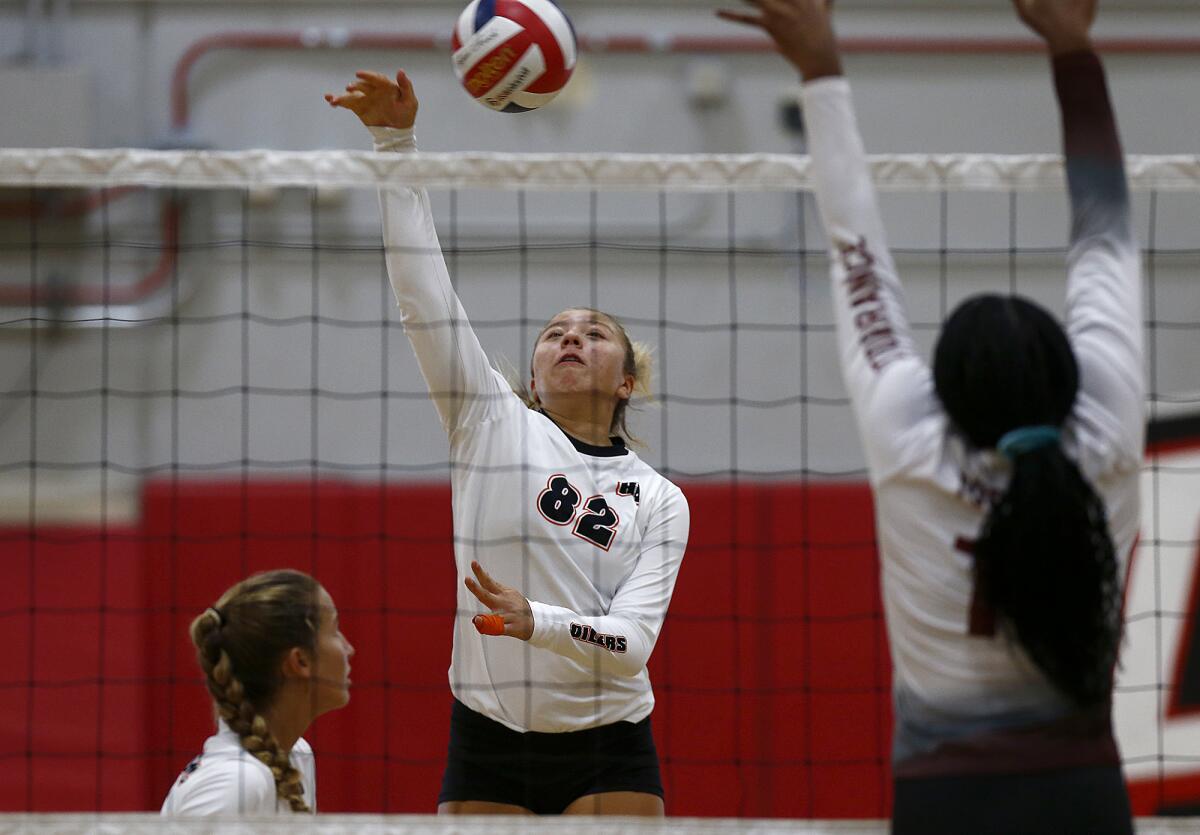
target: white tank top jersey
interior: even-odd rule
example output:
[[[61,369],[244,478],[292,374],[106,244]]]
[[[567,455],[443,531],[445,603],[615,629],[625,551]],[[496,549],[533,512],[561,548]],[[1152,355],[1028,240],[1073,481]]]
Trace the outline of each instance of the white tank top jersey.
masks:
[[[161,808],[161,815],[174,816],[256,815],[265,816],[292,814],[292,810],[287,802],[277,797],[275,782],[269,767],[255,758],[242,747],[239,737],[221,720],[217,733],[206,740],[202,752],[185,767],[170,790]],[[300,773],[304,790],[303,798],[312,811],[316,812],[315,766],[312,749],[302,737],[295,743],[290,754],[290,762]]]
[[[689,533],[688,505],[681,491],[618,441],[611,447],[595,447],[568,436],[544,414],[528,409],[489,362],[450,283],[425,190],[397,187],[380,191],[387,267],[404,326],[449,439],[457,581],[457,610],[449,679],[454,696],[472,709],[516,731],[563,732],[646,718],[655,701],[646,667],[666,614]],[[529,641],[478,634],[470,620],[485,609],[462,584],[474,559],[499,582],[518,588],[531,603],[535,629]],[[371,127],[377,151],[416,151],[412,130]]]
[[[837,76],[806,83],[802,93],[818,204],[829,240],[833,298],[842,369],[856,416],[874,495],[884,603],[892,659],[896,721],[893,755],[896,762],[932,750],[945,740],[1060,718],[1074,709],[1020,648],[993,629],[972,627],[973,580],[970,548],[992,501],[1006,487],[1010,467],[995,451],[970,449],[952,429],[935,393],[931,369],[915,350],[905,313],[902,289],[887,245],[846,80]],[[1141,309],[1138,254],[1130,232],[1122,163],[1073,159],[1067,145],[1074,223],[1068,263],[1066,330],[1080,368],[1080,387],[1074,410],[1063,430],[1063,446],[1104,501],[1122,575],[1139,528],[1139,475],[1144,439]],[[1069,137],[1074,116],[1064,107],[1064,123]]]

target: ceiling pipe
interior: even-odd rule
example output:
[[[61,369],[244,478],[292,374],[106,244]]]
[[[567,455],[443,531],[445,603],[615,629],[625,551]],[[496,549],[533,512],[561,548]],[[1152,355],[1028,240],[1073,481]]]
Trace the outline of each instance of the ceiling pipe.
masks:
[[[72,287],[0,285],[0,306],[39,307],[51,312],[52,318],[59,318],[53,314],[69,308],[74,313],[76,308],[87,306],[95,308],[125,307],[134,306],[146,300],[168,283],[175,271],[178,247],[181,209],[177,201],[169,200],[162,212],[160,223],[161,242],[158,260],[148,273],[135,282],[114,285],[103,282]],[[137,189],[130,188],[122,190],[112,189],[101,193],[121,191],[122,195]],[[77,215],[87,210],[80,200]],[[98,205],[108,200],[97,200]]]

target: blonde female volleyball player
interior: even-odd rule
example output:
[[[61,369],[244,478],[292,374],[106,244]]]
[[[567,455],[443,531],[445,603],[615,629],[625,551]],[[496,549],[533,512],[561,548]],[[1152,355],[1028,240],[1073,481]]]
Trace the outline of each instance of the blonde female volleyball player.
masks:
[[[537,337],[531,359],[530,408],[490,365],[451,287],[424,190],[394,187],[380,195],[388,269],[405,327],[449,438],[456,560],[461,581],[449,679],[454,698],[448,760],[439,801],[443,813],[554,813],[663,815],[662,785],[649,720],[654,701],[646,666],[664,620],[690,528],[687,504],[680,490],[644,463],[622,440],[629,397],[648,382],[649,365],[614,317],[587,308],[569,308],[554,316]],[[350,109],[369,127],[380,152],[413,152],[417,104],[409,78],[361,72],[343,95],[326,97],[332,106]]]
[[[1139,524],[1138,475],[1143,446],[1143,391],[1139,274],[1120,147],[1102,68],[1088,41],[1096,0],[1017,0],[1018,14],[1049,46],[1062,121],[1072,215],[1065,330],[1037,305],[1015,296],[979,296],[966,301],[949,316],[938,341],[932,372],[916,353],[906,320],[901,289],[887,246],[825,0],[750,0],[755,9],[721,15],[765,29],[804,78],[803,99],[818,205],[828,234],[842,365],[866,452],[878,517],[884,596],[894,670],[894,822],[896,832],[1131,832],[1130,812],[1111,726],[1112,675],[1120,636],[1121,560],[1130,552]]]
[[[316,811],[315,770],[312,749],[301,736],[316,717],[349,702],[349,660],[355,651],[339,630],[337,611],[329,594],[312,577],[297,571],[281,570],[257,574],[235,585],[193,621],[190,632],[206,682],[219,714],[218,732],[204,743],[203,752],[184,769],[161,806],[163,815],[208,815],[231,814],[266,815]]]

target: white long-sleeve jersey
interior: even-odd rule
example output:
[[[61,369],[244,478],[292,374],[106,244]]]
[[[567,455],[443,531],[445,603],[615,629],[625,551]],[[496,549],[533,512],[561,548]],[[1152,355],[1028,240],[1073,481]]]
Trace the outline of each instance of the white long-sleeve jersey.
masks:
[[[265,816],[293,814],[289,804],[278,797],[272,771],[243,747],[238,736],[223,720],[219,720],[218,732],[205,741],[202,752],[185,767],[170,790],[161,808],[161,814],[169,816],[198,816],[239,815]],[[303,796],[311,811],[316,812],[315,763],[311,747],[302,737],[294,745],[289,756],[292,765],[299,771],[304,789]]]
[[[453,695],[470,708],[518,731],[562,732],[645,718],[655,702],[646,667],[662,625],[688,538],[689,508],[681,491],[621,444],[596,448],[568,436],[544,414],[527,408],[487,359],[451,286],[425,190],[397,187],[380,191],[387,269],[406,330],[449,439],[458,602],[449,679]],[[474,559],[497,580],[520,589],[530,601],[535,625],[530,641],[479,635],[470,620],[485,609],[462,585]],[[372,127],[376,151],[415,151],[412,131]]]
[[[840,359],[862,439],[875,500],[886,620],[894,669],[896,724],[893,754],[898,762],[952,739],[1064,717],[1072,708],[1018,646],[997,634],[972,634],[973,583],[970,544],[980,529],[992,498],[1004,491],[1010,472],[1007,462],[992,451],[970,449],[953,430],[936,395],[930,367],[915,352],[904,308],[902,291],[886,241],[853,110],[849,84],[839,76],[806,83],[802,92],[819,209],[827,232]],[[1118,555],[1127,560],[1139,526],[1138,475],[1144,440],[1139,264],[1129,224],[1123,168],[1119,155],[1091,152],[1086,139],[1107,106],[1106,93],[1102,107],[1079,115],[1080,102],[1062,102],[1074,227],[1068,259],[1066,330],[1080,367],[1080,386],[1074,410],[1064,429],[1064,447],[1103,499]],[[1084,81],[1104,89],[1099,62]]]

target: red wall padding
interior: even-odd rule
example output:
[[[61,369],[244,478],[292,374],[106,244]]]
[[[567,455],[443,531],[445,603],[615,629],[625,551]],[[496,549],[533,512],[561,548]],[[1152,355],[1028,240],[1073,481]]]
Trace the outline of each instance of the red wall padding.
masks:
[[[433,812],[445,752],[450,698],[446,679],[454,601],[449,487],[442,485],[365,485],[336,482],[189,481],[151,483],[145,488],[143,521],[137,529],[0,531],[0,621],[11,661],[0,666],[0,810],[156,810],[171,782],[211,731],[211,713],[185,631],[191,619],[236,580],[254,571],[290,565],[312,573],[327,587],[340,608],[344,632],[355,645],[352,704],[317,721],[307,735],[318,754],[318,799],[323,811]],[[879,599],[870,497],[864,484],[705,484],[684,485],[692,510],[692,534],[665,629],[650,664],[658,702],[653,718],[671,814],[790,817],[882,817],[889,811],[889,670]]]

